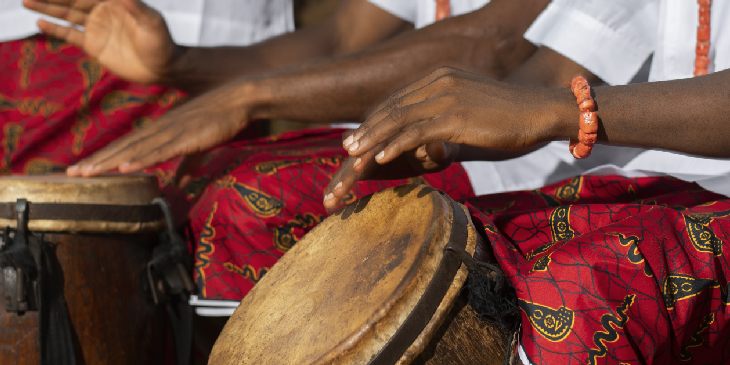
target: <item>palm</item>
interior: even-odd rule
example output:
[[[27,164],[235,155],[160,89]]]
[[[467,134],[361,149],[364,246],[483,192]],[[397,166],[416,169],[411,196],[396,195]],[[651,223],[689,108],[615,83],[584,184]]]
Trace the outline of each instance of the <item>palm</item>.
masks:
[[[119,76],[132,81],[147,83],[158,81],[161,73],[170,61],[173,53],[174,46],[166,26],[159,13],[141,4],[135,5],[125,5],[118,1],[106,1],[93,9],[86,21],[83,48],[90,55],[98,59],[100,63]],[[129,6],[140,6],[133,14]]]

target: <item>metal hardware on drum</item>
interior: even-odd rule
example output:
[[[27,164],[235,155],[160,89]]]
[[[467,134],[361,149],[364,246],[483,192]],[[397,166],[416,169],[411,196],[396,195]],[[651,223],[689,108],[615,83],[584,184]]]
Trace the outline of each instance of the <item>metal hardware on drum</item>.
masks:
[[[194,288],[189,276],[189,261],[184,244],[172,225],[170,212],[160,195],[155,178],[150,176],[120,176],[93,178],[70,178],[61,175],[0,177],[0,227],[5,227],[0,245],[0,364],[51,364],[55,365],[92,364],[162,364],[166,337],[165,310],[171,315],[180,365],[188,360],[190,327],[185,306],[179,305]]]

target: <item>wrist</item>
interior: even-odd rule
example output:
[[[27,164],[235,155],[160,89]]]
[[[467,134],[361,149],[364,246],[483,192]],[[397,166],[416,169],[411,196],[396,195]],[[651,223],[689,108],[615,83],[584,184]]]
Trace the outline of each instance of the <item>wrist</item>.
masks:
[[[557,140],[567,140],[575,136],[576,132],[576,121],[578,117],[578,110],[575,104],[575,98],[567,88],[551,88],[544,91],[545,97],[541,99],[537,104],[537,114],[539,118],[537,131],[538,135],[538,140],[542,142],[549,142]]]
[[[158,75],[158,83],[174,86],[181,80],[191,73],[188,60],[191,49],[190,47],[178,45],[173,42],[170,50],[168,60],[163,65]]]

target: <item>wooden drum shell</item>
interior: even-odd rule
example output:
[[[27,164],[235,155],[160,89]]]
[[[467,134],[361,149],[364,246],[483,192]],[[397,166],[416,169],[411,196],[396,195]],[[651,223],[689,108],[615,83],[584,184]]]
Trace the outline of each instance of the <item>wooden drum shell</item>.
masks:
[[[54,245],[57,259],[63,272],[64,294],[77,347],[76,354],[80,364],[160,364],[164,362],[166,332],[164,311],[153,304],[146,288],[146,266],[151,258],[153,248],[158,239],[158,228],[164,224],[161,220],[150,224],[133,224],[126,228],[107,230],[114,233],[97,233],[109,227],[104,221],[92,223],[94,233],[78,233],[72,232],[84,227],[74,226],[63,233],[63,225],[51,227],[29,229],[33,234]],[[20,315],[6,311],[2,286],[0,283],[0,365],[40,364],[39,313],[33,311]],[[153,188],[147,184],[142,187],[150,192],[136,195],[147,202]],[[44,200],[32,195],[35,201],[73,204],[73,202]],[[19,198],[25,197],[23,192],[18,192]],[[34,201],[29,199],[32,209]]]

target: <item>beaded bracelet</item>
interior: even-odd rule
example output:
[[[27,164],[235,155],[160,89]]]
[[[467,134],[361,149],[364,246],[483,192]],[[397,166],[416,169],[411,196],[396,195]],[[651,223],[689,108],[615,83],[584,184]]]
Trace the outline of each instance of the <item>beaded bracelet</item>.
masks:
[[[708,74],[709,70],[709,55],[711,35],[711,10],[712,0],[698,0],[699,14],[699,22],[697,30],[697,39],[694,76],[700,76]]]
[[[596,104],[591,94],[591,89],[587,80],[581,76],[575,76],[571,82],[571,89],[576,99],[580,114],[579,117],[579,125],[578,140],[571,139],[569,147],[570,153],[577,159],[582,159],[590,156],[593,146],[597,142],[598,122],[598,114],[596,110]]]

